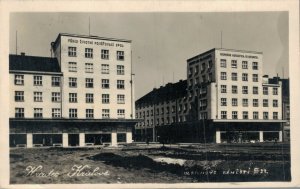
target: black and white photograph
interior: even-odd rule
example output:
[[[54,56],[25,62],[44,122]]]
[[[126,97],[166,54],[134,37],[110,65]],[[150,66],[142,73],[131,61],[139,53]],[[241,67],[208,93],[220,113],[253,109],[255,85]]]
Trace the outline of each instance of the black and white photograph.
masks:
[[[101,184],[105,186],[117,184],[117,188],[127,185],[134,187],[140,184],[152,187],[162,184],[173,188],[184,183],[199,187],[203,184],[241,183],[244,188],[249,183],[280,183],[287,186],[292,183],[297,184],[297,174],[293,173],[295,159],[293,147],[297,130],[293,130],[293,104],[292,93],[296,93],[293,66],[299,59],[290,57],[296,53],[291,38],[296,35],[290,30],[293,18],[290,10],[278,9],[269,11],[249,10],[222,11],[204,10],[194,11],[182,9],[151,11],[112,11],[97,9],[93,11],[62,11],[49,11],[13,11],[8,14],[7,36],[6,65],[6,84],[1,86],[1,99],[6,97],[7,111],[5,137],[8,159],[8,185],[29,187],[37,184],[43,187],[48,185]],[[300,2],[288,1],[290,6]]]

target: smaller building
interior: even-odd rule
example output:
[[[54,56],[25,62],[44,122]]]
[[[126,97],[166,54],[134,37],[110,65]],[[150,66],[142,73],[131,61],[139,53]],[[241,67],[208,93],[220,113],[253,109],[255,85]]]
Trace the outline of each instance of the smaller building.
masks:
[[[157,89],[155,88],[150,92],[141,98],[136,101],[136,119],[142,119],[145,121],[137,123],[135,127],[135,131],[134,135],[135,141],[145,141],[149,140],[151,141],[155,141],[159,140],[159,136],[158,131],[159,127],[172,125],[176,123],[186,121],[187,108],[186,99],[186,90],[187,84],[186,80],[181,80],[175,84],[169,83]]]

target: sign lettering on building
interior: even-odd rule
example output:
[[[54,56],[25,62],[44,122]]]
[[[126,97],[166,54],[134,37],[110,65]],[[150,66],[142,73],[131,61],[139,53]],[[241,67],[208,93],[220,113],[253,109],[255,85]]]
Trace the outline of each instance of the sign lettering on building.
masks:
[[[247,58],[258,59],[258,56],[248,55],[242,54],[238,54],[224,53],[220,53],[220,56],[224,56],[235,57]]]
[[[69,38],[68,41],[70,43],[84,44],[91,45],[105,46],[114,47],[124,47],[124,45],[120,43],[111,42],[97,41],[88,40],[78,39]]]

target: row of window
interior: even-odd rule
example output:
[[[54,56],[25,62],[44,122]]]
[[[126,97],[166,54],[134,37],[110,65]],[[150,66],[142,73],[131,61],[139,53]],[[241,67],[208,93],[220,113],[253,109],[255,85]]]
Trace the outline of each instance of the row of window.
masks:
[[[238,81],[238,73],[234,72],[232,72],[231,75],[231,80],[234,81]],[[227,80],[227,72],[221,72],[220,77],[221,80]],[[246,73],[242,73],[242,81],[248,81],[248,74]],[[258,82],[258,74],[252,74],[252,81],[254,82]]]
[[[68,68],[69,72],[77,72],[78,68],[77,70],[77,62],[69,62],[68,64]],[[94,73],[94,64],[92,63],[85,63],[85,72],[88,73]],[[104,74],[109,74],[110,72],[110,65],[108,64],[101,64],[101,73]],[[123,65],[117,65],[117,75],[124,75],[125,73],[125,66]]]
[[[231,106],[238,106],[238,99],[236,98],[232,98],[231,101]],[[252,102],[253,107],[259,107],[259,99],[253,99]],[[244,107],[248,107],[249,105],[248,101],[250,100],[246,99],[242,99],[242,106]],[[227,106],[227,98],[221,98],[221,106]],[[269,100],[267,99],[263,99],[263,107],[269,107]],[[278,100],[273,100],[272,106],[274,107],[278,107]]]
[[[242,114],[242,119],[249,119],[249,115],[248,111],[243,111]],[[238,111],[232,111],[232,119],[239,119],[238,116]],[[227,119],[227,111],[221,111],[221,119]],[[259,112],[253,112],[252,117],[254,119],[259,119]],[[269,112],[263,112],[263,119],[269,119]],[[273,119],[277,120],[278,118],[278,112],[273,112]]]
[[[77,47],[68,47],[68,56],[71,57],[77,57]],[[110,54],[109,50],[105,49],[101,49],[101,59],[109,60],[108,59],[110,58]],[[85,58],[93,58],[93,48],[85,48]],[[116,59],[120,61],[124,61],[125,57],[124,56],[124,51],[116,51]]]
[[[24,85],[24,75],[15,75],[15,84],[18,85]],[[93,88],[94,86],[94,79],[92,78],[86,78],[85,80],[85,84],[86,88]],[[33,84],[36,86],[42,86],[43,82],[42,81],[42,76],[34,76],[34,80]],[[71,77],[69,77],[69,87],[77,87],[77,78]],[[102,88],[109,88],[110,86],[110,84],[109,79],[103,79],[102,78],[101,83]],[[60,77],[52,77],[52,86],[60,86]],[[123,80],[117,80],[117,89],[125,89],[125,81]]]
[[[192,86],[194,82],[195,86],[196,85],[200,83],[204,83],[208,81],[208,82],[212,81],[212,73],[210,73],[206,76],[207,75],[202,75],[202,77],[196,77],[193,83],[193,79],[189,79],[189,85]],[[232,73],[231,74],[231,80],[234,81],[238,81],[238,73],[234,72]],[[227,80],[227,73],[225,72],[221,72],[220,78],[222,79],[220,80]],[[248,81],[248,74],[246,73],[242,73],[242,81]],[[254,82],[258,82],[258,74],[252,74],[252,81]],[[200,80],[201,78],[201,82]]]
[[[189,69],[189,73],[190,77],[194,72],[194,74],[198,74],[199,72],[199,65],[196,65],[195,68],[191,67]],[[220,67],[225,68],[227,67],[227,60],[225,59],[221,59],[220,63]],[[238,65],[237,60],[231,60],[231,68],[238,68]],[[242,69],[248,69],[248,61],[242,61]],[[252,69],[254,70],[258,70],[258,62],[252,62]],[[206,63],[204,61],[201,65],[201,72],[204,72],[206,67]],[[208,69],[212,68],[212,60],[208,61],[207,68]]]
[[[15,118],[24,118],[25,116],[25,112],[24,108],[15,108]],[[43,108],[34,108],[33,115],[34,118],[43,118]],[[59,108],[52,108],[52,118],[60,118],[61,116],[61,109]],[[102,109],[102,117],[103,119],[110,118],[110,109]],[[77,109],[69,109],[69,118],[77,118]],[[86,118],[94,118],[94,109],[86,109]],[[125,118],[125,109],[117,109],[117,118]]]
[[[92,78],[85,78],[85,87],[88,88],[93,88],[94,86],[94,79]],[[109,89],[110,87],[110,80],[108,79],[102,79],[101,82],[101,87],[104,89]],[[77,78],[73,77],[69,77],[69,87],[74,88],[78,87],[77,86]],[[125,89],[125,81],[123,80],[117,80],[117,89]]]
[[[206,70],[206,66],[209,71],[212,67],[212,60],[209,60],[207,65],[207,67],[205,62],[204,61],[201,65],[201,72],[204,72]],[[199,72],[199,65],[196,65],[194,70],[193,67],[190,67],[189,70],[189,75],[190,77],[193,73],[198,74]]]
[[[24,100],[24,91],[15,91],[15,101],[18,102],[23,102]],[[33,96],[34,102],[42,102],[43,100],[43,93],[41,92],[33,92]],[[52,92],[52,94],[51,98],[52,102],[60,102],[61,100],[61,93],[59,92]],[[94,94],[92,93],[86,93],[86,99],[85,97],[86,103],[93,103],[94,101]],[[109,104],[110,102],[110,94],[102,94],[102,103],[105,104]],[[77,93],[69,93],[69,102],[74,103],[78,102],[77,101]],[[124,104],[125,102],[125,95],[121,94],[117,94],[117,103],[120,104]]]
[[[227,67],[227,60],[225,59],[221,59],[220,62],[220,67],[225,68]],[[237,60],[231,60],[231,68],[238,68],[238,65]],[[242,69],[248,69],[248,61],[242,61]],[[258,62],[252,62],[252,69],[254,70],[258,70]]]
[[[238,86],[234,85],[231,86],[231,91],[233,94],[237,94],[238,92]],[[221,85],[221,93],[227,93],[227,85]],[[242,94],[248,94],[248,86],[242,86]],[[254,94],[258,94],[259,92],[257,91],[259,91],[257,86],[253,86],[252,89],[252,93]],[[268,95],[269,93],[269,87],[263,87],[263,93],[264,95]],[[273,87],[272,90],[272,94],[274,95],[278,95],[278,89],[277,87]]]

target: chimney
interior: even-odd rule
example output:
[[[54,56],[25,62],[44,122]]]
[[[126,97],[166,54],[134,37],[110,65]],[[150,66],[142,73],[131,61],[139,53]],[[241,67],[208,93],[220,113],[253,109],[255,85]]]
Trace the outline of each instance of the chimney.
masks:
[[[25,52],[21,52],[21,56],[25,56]]]

